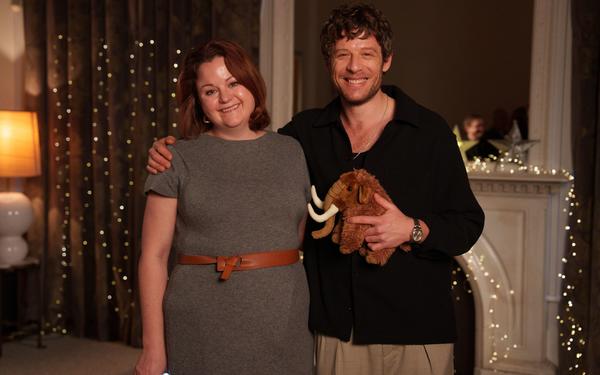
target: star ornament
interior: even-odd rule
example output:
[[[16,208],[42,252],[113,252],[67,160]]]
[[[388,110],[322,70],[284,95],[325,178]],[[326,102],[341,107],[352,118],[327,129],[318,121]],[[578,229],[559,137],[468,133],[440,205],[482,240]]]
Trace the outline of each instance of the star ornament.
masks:
[[[489,140],[489,142],[497,148],[509,158],[515,158],[520,160],[524,160],[529,149],[539,142],[539,140],[523,140],[517,123],[515,120],[511,129],[504,139],[500,140]]]
[[[453,132],[456,137],[458,146],[464,163],[467,163],[468,159],[466,153],[469,149],[476,145],[479,141],[462,140],[461,137],[460,131],[458,125],[454,125]]]

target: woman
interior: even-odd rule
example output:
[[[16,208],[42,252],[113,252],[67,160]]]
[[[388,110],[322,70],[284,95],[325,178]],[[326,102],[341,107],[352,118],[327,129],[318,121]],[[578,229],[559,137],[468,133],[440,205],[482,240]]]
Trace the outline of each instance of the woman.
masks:
[[[159,374],[166,370],[171,374],[310,374],[312,370],[312,338],[307,326],[308,294],[306,277],[297,257],[309,194],[309,178],[301,147],[291,138],[264,131],[270,120],[265,107],[265,85],[257,69],[240,46],[230,41],[211,41],[187,54],[178,83],[183,140],[170,148],[173,155],[170,167],[166,172],[148,177],[145,188],[148,193],[142,235],[142,252],[139,265],[144,349],[136,367],[136,374]],[[179,261],[167,278],[167,258],[172,247]]]

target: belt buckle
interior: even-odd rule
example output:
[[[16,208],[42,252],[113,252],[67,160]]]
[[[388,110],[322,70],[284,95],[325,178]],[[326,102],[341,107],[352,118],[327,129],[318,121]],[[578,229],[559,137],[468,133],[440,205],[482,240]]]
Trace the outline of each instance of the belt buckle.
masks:
[[[217,256],[216,259],[216,265],[217,271],[222,272],[228,264],[229,260],[236,257],[239,258],[237,262],[233,265],[233,267],[237,267],[241,266],[242,262],[242,256],[238,256],[237,255],[233,256]]]
[[[227,256],[229,257],[221,256],[217,256],[217,265],[216,263],[217,272],[221,272],[220,280],[225,281],[230,277],[231,273],[235,268],[240,266],[242,262],[242,257],[237,255],[233,256]],[[230,261],[236,257],[235,263],[230,263]]]

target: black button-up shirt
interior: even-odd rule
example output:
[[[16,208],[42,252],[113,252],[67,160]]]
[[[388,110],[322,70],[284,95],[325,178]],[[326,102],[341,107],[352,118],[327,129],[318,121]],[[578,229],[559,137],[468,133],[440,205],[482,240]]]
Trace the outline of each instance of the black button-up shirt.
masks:
[[[420,344],[453,342],[456,335],[450,280],[452,257],[468,251],[478,238],[483,229],[484,215],[471,190],[455,137],[446,122],[438,115],[419,105],[396,87],[386,86],[383,90],[396,101],[393,121],[387,124],[380,137],[370,150],[354,158],[349,139],[340,121],[341,104],[338,98],[322,109],[304,111],[296,115],[280,132],[295,137],[302,146],[306,157],[311,179],[320,197],[324,197],[330,187],[342,173],[358,168],[364,168],[377,177],[397,207],[406,215],[424,220],[431,230],[427,239],[408,253],[398,249],[385,266],[369,265],[359,254],[343,255],[329,237],[318,240],[312,239],[310,232],[323,226],[309,219],[304,246],[304,259],[311,295],[309,326],[314,331],[348,341],[353,329],[354,341],[359,344]]]

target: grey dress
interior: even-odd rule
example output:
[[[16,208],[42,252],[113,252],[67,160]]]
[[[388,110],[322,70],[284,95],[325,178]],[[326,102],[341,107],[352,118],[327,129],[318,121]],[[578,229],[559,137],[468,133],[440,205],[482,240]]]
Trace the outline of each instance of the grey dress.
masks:
[[[173,154],[172,167],[163,173],[147,177],[145,191],[179,199],[172,250],[177,253],[214,256],[299,248],[299,225],[305,214],[310,194],[307,167],[300,145],[290,137],[268,132],[256,140],[229,141],[207,135],[191,140],[179,141],[170,148]],[[313,340],[308,328],[308,293],[306,275],[300,262],[292,265],[255,270],[233,272],[229,280],[221,282],[214,265],[175,265],[170,276],[163,303],[168,366],[169,373],[174,375],[223,374],[311,374],[313,367]]]

